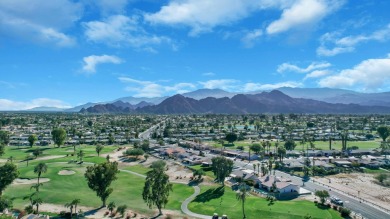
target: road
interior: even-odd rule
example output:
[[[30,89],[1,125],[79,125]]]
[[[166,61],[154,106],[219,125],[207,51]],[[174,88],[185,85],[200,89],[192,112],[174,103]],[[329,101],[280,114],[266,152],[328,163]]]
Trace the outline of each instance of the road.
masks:
[[[317,190],[328,190],[331,196],[336,196],[343,200],[345,207],[355,212],[360,214],[364,217],[368,219],[383,219],[390,218],[390,212],[386,212],[368,203],[364,202],[364,200],[361,201],[342,192],[333,190],[329,191],[329,188],[312,181],[305,182],[304,187],[303,184],[302,178],[298,177],[279,171],[275,171],[275,175],[280,177],[287,178],[291,179],[292,182],[314,193]],[[235,161],[235,165],[241,167],[247,168],[249,169],[253,169],[252,164],[245,161]]]
[[[151,133],[159,126],[160,126],[161,123],[160,123],[158,124],[157,124],[151,127],[143,132],[139,134],[139,138],[143,140],[149,140],[150,138]]]

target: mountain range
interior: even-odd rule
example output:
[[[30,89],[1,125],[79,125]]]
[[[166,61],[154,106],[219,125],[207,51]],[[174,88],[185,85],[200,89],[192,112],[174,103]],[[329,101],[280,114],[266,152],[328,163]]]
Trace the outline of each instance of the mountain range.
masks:
[[[226,97],[217,98],[213,97],[207,97],[199,100],[178,94],[168,98],[156,105],[143,104],[143,106],[135,107],[133,105],[116,102],[112,104],[101,104],[81,110],[82,113],[134,113],[157,114],[202,114],[206,113],[229,114],[267,113],[345,113],[359,114],[366,113],[390,113],[390,107],[382,106],[364,106],[356,104],[326,103],[328,102],[302,98],[294,98],[289,96],[278,90],[274,90],[269,92],[263,92],[256,94],[237,94],[230,98]]]
[[[383,106],[390,107],[390,92],[374,93],[362,93],[354,91],[342,89],[324,88],[297,88],[284,87],[276,89],[293,98],[300,98],[309,99],[326,102],[327,103],[356,104],[366,106]],[[75,112],[79,112],[82,108],[87,109],[96,105],[111,104],[120,101],[124,103],[128,103],[132,105],[129,109],[135,109],[142,106],[135,106],[143,101],[149,105],[158,105],[170,97],[168,95],[163,97],[156,97],[152,98],[142,97],[124,97],[109,101],[94,103],[90,102],[82,105],[67,109],[63,109],[52,107],[37,107],[26,111],[52,111]],[[209,97],[216,98],[222,98],[224,97],[231,98],[238,94],[253,95],[263,92],[261,91],[246,93],[237,93],[225,91],[221,89],[200,89],[198,90],[181,94],[182,96],[198,100],[205,99]]]

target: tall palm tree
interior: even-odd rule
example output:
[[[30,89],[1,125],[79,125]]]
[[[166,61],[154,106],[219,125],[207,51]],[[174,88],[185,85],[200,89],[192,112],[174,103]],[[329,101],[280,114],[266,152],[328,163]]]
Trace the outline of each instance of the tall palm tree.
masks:
[[[38,174],[38,178],[37,185],[41,184],[39,183],[40,179],[42,173],[46,173],[47,171],[47,165],[44,163],[39,163],[38,165],[34,167],[34,173]],[[39,192],[39,186],[37,186],[37,192]]]
[[[74,206],[75,212],[77,218],[78,218],[77,207],[79,203],[80,205],[80,199],[75,199],[71,202]]]
[[[238,193],[236,195],[237,200],[241,201],[242,205],[243,219],[247,218],[246,217],[245,212],[245,204],[246,198],[248,194],[249,190],[248,191],[248,187],[243,181],[240,185],[240,187]]]
[[[69,208],[70,210],[70,214],[72,219],[73,211],[73,207],[74,207],[72,203],[71,201],[71,203],[67,203],[63,206],[66,208]]]
[[[36,214],[39,214],[39,204],[40,206],[43,202],[41,198],[37,198],[33,200],[33,205],[37,206],[36,207]]]

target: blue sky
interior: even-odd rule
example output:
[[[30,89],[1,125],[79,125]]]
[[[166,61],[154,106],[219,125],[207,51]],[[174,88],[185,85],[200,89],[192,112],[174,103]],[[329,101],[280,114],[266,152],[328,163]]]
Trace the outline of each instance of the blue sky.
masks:
[[[0,0],[0,110],[15,110],[43,106],[68,107],[90,102],[106,101],[126,96],[151,97],[170,95],[205,88],[218,88],[238,92],[247,92],[287,86],[292,87],[325,87],[342,88],[365,92],[390,92],[390,1],[386,0],[185,0],[60,0],[53,1],[40,0]]]

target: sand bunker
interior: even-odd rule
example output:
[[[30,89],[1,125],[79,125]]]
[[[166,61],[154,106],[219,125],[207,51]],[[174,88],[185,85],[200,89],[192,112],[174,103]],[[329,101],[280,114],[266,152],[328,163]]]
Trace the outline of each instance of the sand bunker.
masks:
[[[58,172],[58,175],[71,175],[75,174],[75,171],[69,170],[62,170]]]
[[[15,185],[23,185],[32,184],[36,184],[38,180],[37,178],[33,179],[22,179],[18,178],[13,181],[14,186]],[[49,181],[51,180],[48,178],[40,178],[40,183],[50,182]]]

